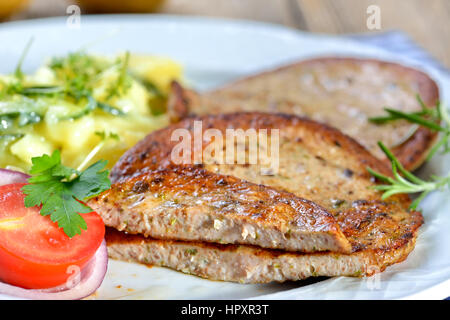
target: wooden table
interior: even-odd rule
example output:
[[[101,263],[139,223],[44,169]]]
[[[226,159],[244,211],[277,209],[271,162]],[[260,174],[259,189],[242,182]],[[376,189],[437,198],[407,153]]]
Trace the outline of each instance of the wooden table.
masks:
[[[212,16],[263,21],[281,24],[291,27],[314,32],[337,34],[385,31],[394,29],[406,31],[411,37],[445,65],[450,68],[450,0],[311,0],[166,0],[165,4],[157,11],[161,13]],[[27,10],[13,17],[12,19],[20,19],[59,15],[64,15],[68,5],[75,2],[70,0],[34,0]],[[380,8],[381,30],[369,30],[367,26],[367,8],[371,5],[376,5]]]

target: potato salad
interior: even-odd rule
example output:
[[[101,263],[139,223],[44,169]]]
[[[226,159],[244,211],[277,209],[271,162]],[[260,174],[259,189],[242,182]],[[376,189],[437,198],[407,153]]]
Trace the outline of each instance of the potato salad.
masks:
[[[0,168],[19,169],[26,172],[31,168],[33,158],[59,150],[63,164],[75,168],[86,165],[99,159],[108,160],[108,167],[112,167],[123,153],[150,132],[167,125],[166,104],[171,80],[180,80],[183,71],[180,65],[168,58],[150,56],[134,55],[127,52],[111,57],[91,55],[84,52],[74,52],[62,57],[54,57],[32,74],[27,75],[22,72],[20,60],[14,73],[9,75],[0,75]]]

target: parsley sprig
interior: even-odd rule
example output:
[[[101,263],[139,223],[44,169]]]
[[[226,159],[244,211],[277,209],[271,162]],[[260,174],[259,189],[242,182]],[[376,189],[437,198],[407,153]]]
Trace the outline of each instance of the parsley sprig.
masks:
[[[104,159],[93,164],[83,171],[79,171],[62,165],[61,158],[59,150],[55,150],[51,156],[47,155],[32,158],[32,167],[30,172],[33,176],[28,179],[29,184],[25,185],[22,189],[25,195],[25,207],[41,206],[40,214],[44,216],[49,216],[52,221],[57,223],[59,227],[63,228],[64,232],[71,238],[87,229],[87,224],[80,214],[92,212],[91,208],[81,202],[93,197],[110,188],[111,183],[108,177],[109,171],[104,169],[107,163]]]

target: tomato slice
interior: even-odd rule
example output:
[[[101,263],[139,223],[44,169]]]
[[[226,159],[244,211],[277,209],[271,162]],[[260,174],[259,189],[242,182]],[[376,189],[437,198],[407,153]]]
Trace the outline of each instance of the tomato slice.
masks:
[[[62,229],[47,216],[41,216],[38,207],[28,208],[24,207],[24,195],[20,189],[26,184],[12,184],[0,186],[0,280],[7,283],[29,289],[51,288],[63,284],[78,271],[82,269],[93,256],[103,241],[105,231],[105,227],[101,218],[97,213],[93,212],[82,215],[87,224],[87,230],[82,230],[81,234],[69,239]]]

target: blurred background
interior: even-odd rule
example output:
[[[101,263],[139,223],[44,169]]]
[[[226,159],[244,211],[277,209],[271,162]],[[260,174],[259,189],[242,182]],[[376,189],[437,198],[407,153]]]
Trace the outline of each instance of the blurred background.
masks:
[[[7,21],[66,15],[66,8],[73,3],[80,6],[82,14],[105,13],[146,12],[187,15],[210,16],[254,20],[280,24],[306,31],[333,34],[370,33],[394,30],[401,30],[405,32],[417,43],[426,49],[445,66],[450,67],[450,30],[449,26],[450,16],[450,0],[404,0],[400,1],[386,0],[125,0],[0,0],[0,20]],[[381,12],[381,27],[377,30],[369,30],[367,26],[367,8],[371,5],[377,5]]]

